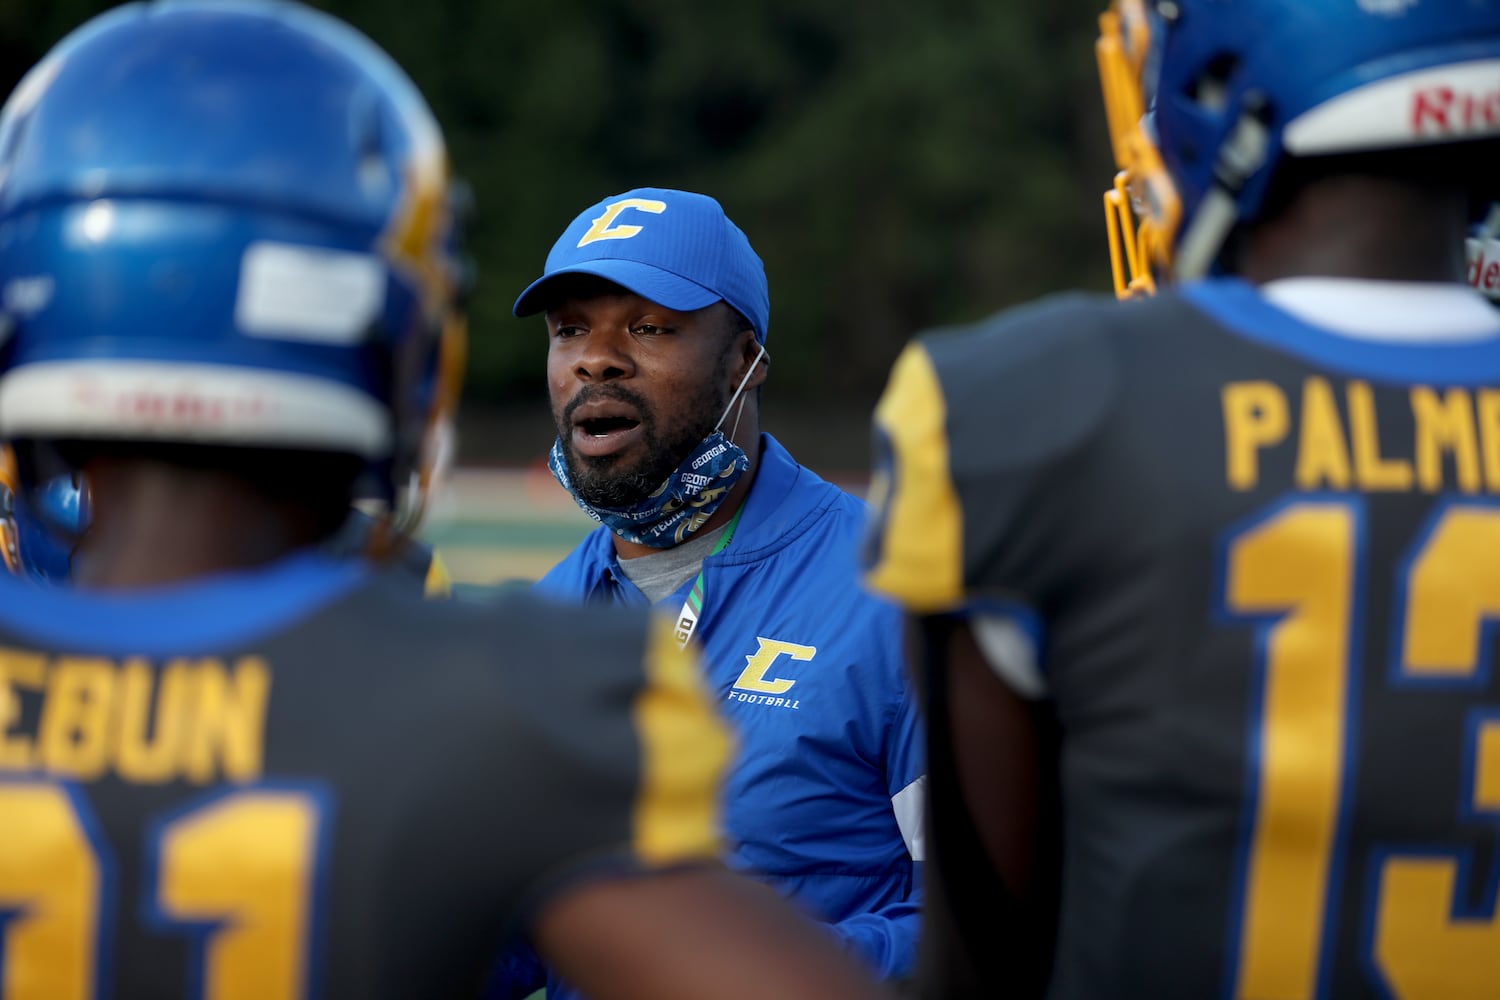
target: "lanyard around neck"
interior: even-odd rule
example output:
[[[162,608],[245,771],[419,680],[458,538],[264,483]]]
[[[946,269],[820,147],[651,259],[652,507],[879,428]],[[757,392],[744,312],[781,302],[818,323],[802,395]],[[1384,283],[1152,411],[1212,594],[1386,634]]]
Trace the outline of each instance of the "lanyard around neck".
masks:
[[[701,567],[685,601],[676,624],[675,635],[681,647],[685,647],[694,633],[704,604],[704,573]],[[743,502],[728,524],[725,530],[709,554],[709,558],[724,550],[730,543],[743,510]]]

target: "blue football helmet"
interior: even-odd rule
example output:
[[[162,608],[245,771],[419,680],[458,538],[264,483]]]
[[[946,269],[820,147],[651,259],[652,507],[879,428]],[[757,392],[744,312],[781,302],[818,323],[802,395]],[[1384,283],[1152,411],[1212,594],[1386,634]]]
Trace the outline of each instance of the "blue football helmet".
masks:
[[[1115,287],[1121,297],[1151,293],[1162,275],[1189,280],[1214,271],[1232,229],[1259,218],[1272,177],[1283,158],[1366,152],[1500,136],[1500,0],[1115,0],[1102,18],[1097,54],[1118,175],[1105,201]]]
[[[0,447],[0,555],[10,573],[43,583],[62,584],[69,580],[73,550],[88,521],[88,492],[76,474],[54,476],[28,490],[21,489],[15,456],[10,447]]]
[[[349,25],[299,4],[269,0],[165,0],[115,8],[72,32],[25,77],[0,114],[0,435],[9,441],[118,440],[325,451],[356,455],[367,465],[367,490],[388,504],[403,531],[419,517],[462,380],[465,333],[459,299],[465,272],[457,241],[445,146],[439,128],[416,88],[389,57]]]

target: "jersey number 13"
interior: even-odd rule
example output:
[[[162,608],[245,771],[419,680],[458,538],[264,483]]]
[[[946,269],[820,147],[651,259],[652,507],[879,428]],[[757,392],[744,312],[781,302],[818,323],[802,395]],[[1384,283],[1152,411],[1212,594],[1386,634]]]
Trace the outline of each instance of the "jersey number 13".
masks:
[[[1259,699],[1250,738],[1252,804],[1236,868],[1236,958],[1225,993],[1236,1000],[1317,1000],[1328,993],[1332,898],[1342,877],[1364,877],[1340,872],[1340,831],[1347,820],[1357,719],[1366,541],[1363,501],[1347,496],[1303,496],[1281,503],[1228,539],[1223,561],[1221,608],[1230,618],[1255,623],[1257,662],[1252,697]],[[1362,925],[1361,964],[1394,1000],[1476,1000],[1500,997],[1500,920],[1495,909],[1500,873],[1491,873],[1481,912],[1465,912],[1469,859],[1463,852],[1413,844],[1378,848],[1371,866],[1371,914],[1343,913],[1342,920]],[[1429,691],[1484,691],[1489,683],[1485,645],[1488,625],[1500,615],[1500,506],[1451,500],[1440,504],[1398,566],[1395,583],[1392,682],[1414,699]],[[1442,762],[1464,776],[1457,809],[1463,820],[1500,826],[1500,704],[1472,709],[1465,723],[1462,760]]]

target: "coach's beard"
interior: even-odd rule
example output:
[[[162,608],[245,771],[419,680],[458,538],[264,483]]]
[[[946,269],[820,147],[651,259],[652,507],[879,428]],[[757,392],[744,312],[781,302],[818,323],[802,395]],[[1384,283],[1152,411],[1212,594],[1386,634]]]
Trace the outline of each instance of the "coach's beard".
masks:
[[[604,386],[594,390],[583,389],[567,406],[557,423],[558,437],[570,481],[570,491],[580,503],[596,508],[628,508],[637,505],[660,490],[668,479],[694,449],[715,431],[713,416],[725,405],[709,387],[689,405],[690,410],[707,415],[667,437],[660,436],[654,411],[639,394],[620,386]],[[639,414],[643,455],[630,467],[620,455],[579,456],[572,445],[572,415],[582,404],[601,399],[613,399],[630,404]]]
[[[706,524],[727,497],[742,474],[749,469],[749,457],[714,424],[704,433],[697,428],[686,429],[666,444],[657,436],[651,416],[634,393],[615,389],[610,394],[635,406],[641,415],[642,439],[647,443],[646,456],[635,469],[616,471],[605,468],[619,461],[613,455],[595,459],[575,454],[570,444],[572,411],[579,405],[577,400],[567,408],[549,459],[549,468],[560,483],[590,516],[627,541],[661,549],[682,543]]]

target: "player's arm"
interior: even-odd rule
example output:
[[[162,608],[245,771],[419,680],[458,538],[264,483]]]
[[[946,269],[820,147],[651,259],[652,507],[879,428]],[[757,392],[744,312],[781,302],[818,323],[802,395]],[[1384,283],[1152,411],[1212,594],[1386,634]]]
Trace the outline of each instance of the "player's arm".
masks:
[[[1037,490],[1035,476],[1050,456],[1063,453],[1087,435],[1095,414],[1059,411],[1036,393],[1064,364],[1078,399],[1104,399],[1108,382],[1076,351],[1055,353],[1030,331],[1008,325],[951,339],[913,342],[898,360],[875,416],[877,474],[871,497],[876,512],[866,553],[868,585],[902,604],[910,614],[910,661],[925,708],[928,731],[927,923],[922,936],[921,979],[923,996],[951,998],[981,996],[997,982],[1010,982],[1017,996],[1041,995],[1050,961],[1057,893],[1054,747],[1038,663],[1042,626],[1023,585],[1032,537],[1016,542],[1019,523],[1036,524],[1026,500]],[[949,407],[965,418],[954,425]]]
[[[717,867],[700,867],[638,877],[593,882],[560,896],[539,916],[532,937],[546,960],[584,995],[602,1000],[847,1000],[882,996],[880,989],[828,934],[796,912],[770,889]]]
[[[911,618],[909,630],[910,661],[921,680],[929,727],[929,835],[935,845],[928,866],[929,924],[922,938],[919,975],[921,997],[964,1000],[989,996],[984,984],[1009,982],[1012,997],[1041,997],[1045,992],[1055,931],[1058,872],[1059,813],[1056,792],[1054,729],[1041,704],[1024,699],[998,674],[976,640],[972,621],[958,615]]]

